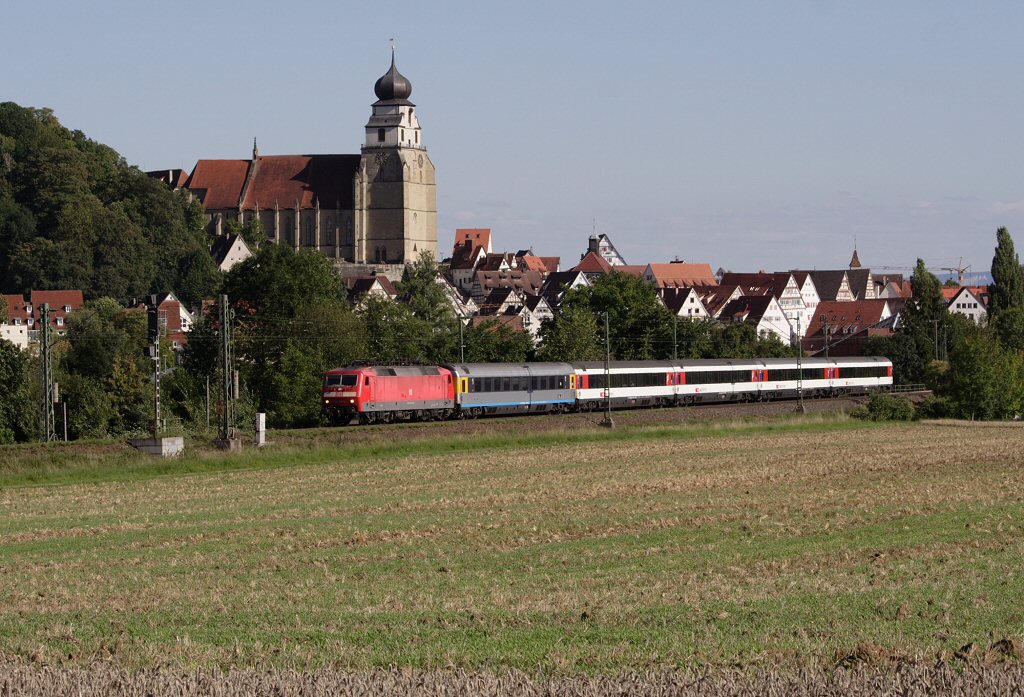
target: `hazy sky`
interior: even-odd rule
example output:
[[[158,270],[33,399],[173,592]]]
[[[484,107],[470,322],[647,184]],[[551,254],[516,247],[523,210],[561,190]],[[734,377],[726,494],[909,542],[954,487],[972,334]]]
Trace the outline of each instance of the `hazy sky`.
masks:
[[[389,66],[389,38],[396,38],[398,67],[410,79],[426,145],[437,169],[440,248],[446,255],[457,227],[491,227],[499,248],[562,255],[564,269],[576,262],[594,228],[608,234],[630,264],[683,259],[739,270],[845,267],[856,239],[861,260],[874,268],[912,266],[918,255],[933,267],[971,264],[975,272],[989,270],[997,227],[1007,225],[1024,248],[1024,2],[921,1],[793,2],[532,2],[262,2],[75,2],[4,0],[0,7],[0,100],[53,109],[64,124],[112,147],[143,169],[193,167],[198,158],[248,158],[254,135],[263,154],[358,153],[374,96],[371,87]]]

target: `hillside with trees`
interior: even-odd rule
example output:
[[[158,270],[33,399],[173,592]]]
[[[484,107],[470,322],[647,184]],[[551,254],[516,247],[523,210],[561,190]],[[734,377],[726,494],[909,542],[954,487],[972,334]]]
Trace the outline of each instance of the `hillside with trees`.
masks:
[[[0,104],[0,293],[25,293],[32,289],[82,289],[87,299],[111,297],[124,303],[147,294],[171,291],[190,305],[213,293],[220,282],[220,275],[207,250],[201,206],[130,165],[114,149],[89,139],[83,132],[63,127],[51,110],[27,108],[8,102]]]

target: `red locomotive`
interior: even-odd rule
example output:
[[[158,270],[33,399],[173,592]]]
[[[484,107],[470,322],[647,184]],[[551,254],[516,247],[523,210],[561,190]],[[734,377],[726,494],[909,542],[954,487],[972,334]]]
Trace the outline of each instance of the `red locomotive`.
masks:
[[[438,366],[365,366],[335,369],[325,373],[323,389],[323,411],[332,425],[347,425],[357,415],[360,424],[385,423],[400,420],[439,420],[449,418],[455,409],[455,388],[452,371]]]

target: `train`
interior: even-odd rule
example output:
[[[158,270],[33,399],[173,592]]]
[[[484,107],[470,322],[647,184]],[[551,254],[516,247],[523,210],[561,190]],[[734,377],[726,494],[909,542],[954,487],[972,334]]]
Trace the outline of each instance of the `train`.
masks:
[[[587,412],[607,408],[617,409],[679,406],[721,402],[767,401],[797,397],[799,393],[808,398],[863,394],[893,385],[893,363],[884,357],[844,357],[834,358],[730,359],[697,360],[500,363],[465,363],[442,365],[354,365],[325,372],[322,391],[322,412],[331,425],[366,424],[470,418],[489,416],[542,413]]]

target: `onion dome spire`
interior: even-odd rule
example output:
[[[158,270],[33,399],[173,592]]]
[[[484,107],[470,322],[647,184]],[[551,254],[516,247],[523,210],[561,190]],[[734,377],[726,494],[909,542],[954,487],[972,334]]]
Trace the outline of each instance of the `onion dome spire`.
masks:
[[[390,68],[386,74],[377,80],[374,87],[375,94],[380,101],[400,100],[407,100],[411,95],[412,89],[411,84],[408,79],[399,72],[395,64],[395,59],[394,48],[392,45],[392,60]]]

